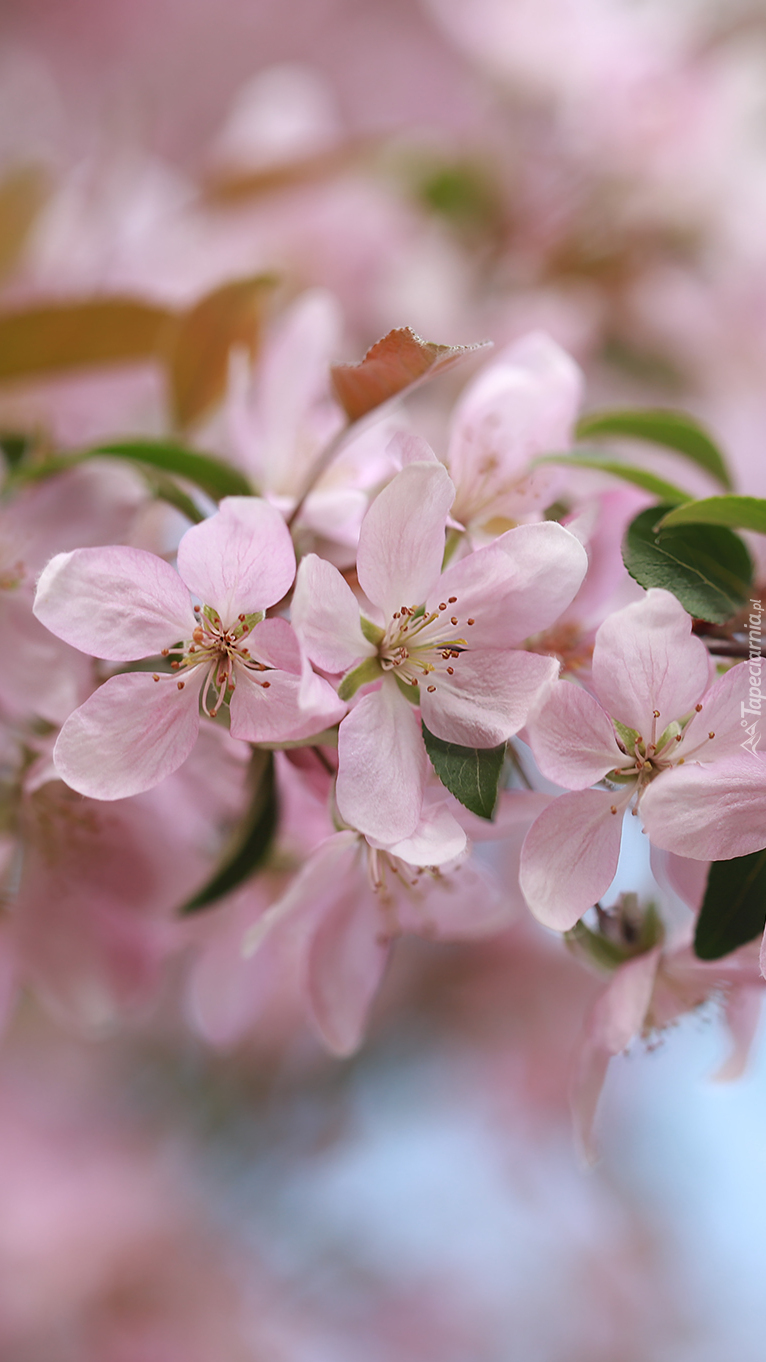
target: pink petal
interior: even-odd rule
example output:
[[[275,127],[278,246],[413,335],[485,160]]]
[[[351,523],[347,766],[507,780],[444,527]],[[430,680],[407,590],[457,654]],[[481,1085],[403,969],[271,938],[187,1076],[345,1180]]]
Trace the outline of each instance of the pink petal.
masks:
[[[416,888],[399,894],[396,906],[397,920],[402,931],[437,940],[475,940],[500,932],[510,925],[515,915],[513,901],[492,876],[469,857],[449,872],[432,877],[424,875]]]
[[[178,571],[188,587],[201,601],[217,610],[224,624],[232,623],[240,613],[248,614],[263,610],[282,599],[292,583],[295,573],[295,555],[289,532],[282,517],[276,509],[264,500],[254,497],[229,497],[222,500],[219,511],[201,524],[192,527],[182,538],[178,550]]]
[[[466,834],[451,812],[444,800],[437,803],[424,804],[421,818],[412,836],[385,848],[389,853],[413,866],[440,866],[460,856],[466,847]]]
[[[569,930],[607,891],[616,873],[620,850],[623,813],[632,792],[615,795],[598,791],[587,790],[558,797],[542,812],[530,829],[522,848],[520,864],[520,886],[532,913],[545,925],[559,931]]]
[[[289,623],[280,617],[263,620],[256,625],[250,636],[250,656],[269,667],[289,672],[301,676],[303,669],[303,656],[298,637]]]
[[[646,790],[641,800],[640,810],[646,832],[656,846],[696,860],[725,860],[749,854],[766,847],[766,763],[760,758],[744,754],[710,766],[692,763],[663,772]]]
[[[337,885],[334,903],[322,916],[309,948],[307,967],[308,998],[311,1017],[322,1039],[336,1055],[348,1055],[354,1052],[362,1041],[370,1006],[383,974],[388,958],[388,945],[384,932],[384,919],[375,894],[366,878],[362,865],[357,858],[352,868]]]
[[[105,660],[128,661],[155,654],[179,641],[190,638],[196,623],[187,590],[177,573],[161,558],[139,549],[119,546],[78,549],[52,558],[39,578],[34,608],[35,615],[52,633],[82,651]]]
[[[309,656],[316,665],[333,674],[348,670],[364,657],[373,656],[376,650],[364,637],[361,630],[359,605],[351,589],[336,568],[325,560],[310,553],[300,562],[291,609],[291,621]]]
[[[628,960],[617,969],[610,982],[593,1007],[586,1025],[588,1038],[592,1044],[604,1049],[611,1055],[616,1055],[626,1048],[641,1031],[649,1007],[661,953],[660,946]]]
[[[706,886],[709,872],[709,862],[689,859],[664,850],[653,844],[650,851],[650,857],[652,873],[662,888],[668,889],[675,894],[695,913],[700,909]]]
[[[439,738],[468,747],[494,747],[519,731],[543,688],[556,680],[559,667],[557,659],[530,653],[477,648],[462,653],[452,661],[454,676],[439,671],[429,679],[436,689],[430,694],[426,684],[420,684],[421,713],[427,728]]]
[[[625,764],[627,759],[618,747],[613,726],[608,716],[595,699],[577,684],[569,681],[561,681],[552,686],[543,704],[528,722],[529,743],[542,774],[555,783],[572,790],[584,789],[600,780],[607,772]]]
[[[656,735],[660,735],[669,723],[687,715],[708,686],[709,660],[705,645],[691,634],[691,620],[677,599],[667,591],[651,588],[644,598],[614,613],[602,624],[597,632],[593,660],[593,679],[597,697],[610,715],[640,733],[648,742],[655,710],[660,712],[656,722]]]
[[[728,1082],[737,1080],[745,1071],[760,1020],[764,993],[762,984],[733,988],[727,999],[725,1007],[725,1018],[732,1042],[732,1048],[726,1059],[713,1076],[715,1082]]]
[[[346,830],[324,839],[308,858],[283,895],[273,903],[245,935],[242,947],[244,957],[248,958],[261,949],[273,932],[284,930],[299,934],[311,930],[312,926],[334,903],[337,890],[351,873],[360,843],[359,834]]]
[[[329,684],[317,675],[306,704],[306,691],[301,677],[289,672],[274,670],[265,673],[253,672],[238,666],[236,687],[230,701],[230,732],[233,737],[256,743],[274,743],[294,741],[317,734],[336,723],[343,717],[346,708]]]
[[[20,592],[0,591],[0,635],[13,643],[4,648],[0,676],[0,702],[8,712],[38,716],[59,725],[92,689],[92,664],[89,658],[70,647],[44,627],[32,614],[30,600]]]
[[[641,1030],[650,1004],[660,957],[660,949],[656,948],[629,961],[618,968],[607,987],[595,1002],[586,1021],[585,1032],[576,1064],[572,1090],[572,1105],[578,1142],[588,1162],[594,1162],[597,1154],[592,1131],[596,1110],[610,1058],[622,1051]]]
[[[339,731],[339,767],[336,790],[337,805],[342,818],[351,826],[385,844],[393,844],[412,835],[420,822],[423,795],[429,767],[421,732],[419,711],[399,692],[395,681],[387,678],[378,690],[363,697],[342,722]]]
[[[439,577],[444,552],[446,518],[454,497],[454,486],[442,465],[416,462],[405,467],[373,501],[362,523],[357,558],[358,581],[368,598],[389,618],[404,605],[415,606],[423,603]]]
[[[539,524],[519,526],[505,533],[492,544],[473,553],[445,571],[428,602],[428,609],[434,609],[451,596],[457,596],[454,612],[459,621],[459,630],[466,629],[472,646],[502,648],[514,647],[551,625],[575,596],[586,573],[588,562],[586,551],[574,535],[553,521]],[[467,626],[467,618],[475,620],[473,625]]]
[[[161,676],[157,683],[149,673],[132,673],[111,678],[71,715],[62,728],[54,750],[54,763],[61,778],[72,788],[95,799],[112,800],[130,796],[152,788],[181,765],[191,752],[199,731],[199,691],[202,678],[190,677],[181,692],[175,677]]]
[[[400,468],[415,462],[424,462],[436,464],[440,462],[432,448],[422,437],[408,431],[397,431],[391,438],[386,448],[386,454],[394,460]]]
[[[492,458],[499,464],[498,476],[522,475],[532,457],[542,453],[567,450],[571,444],[572,428],[581,401],[583,382],[582,374],[572,359],[544,332],[534,332],[505,350],[481,371],[465,390],[455,410],[448,462],[454,480],[469,487],[477,479],[482,462]]]
[[[742,662],[720,677],[702,697],[700,711],[694,713],[685,730],[682,743],[677,745],[678,755],[707,762],[724,758],[750,755],[750,748],[743,751],[742,743],[748,739],[747,727],[760,718],[757,713],[743,714],[743,708],[749,707],[750,669],[748,662]],[[760,750],[756,741],[756,754]],[[711,732],[716,736],[709,738]]]

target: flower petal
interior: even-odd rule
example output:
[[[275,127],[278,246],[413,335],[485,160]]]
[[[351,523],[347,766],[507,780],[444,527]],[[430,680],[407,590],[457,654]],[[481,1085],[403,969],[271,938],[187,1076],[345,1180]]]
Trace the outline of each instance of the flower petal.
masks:
[[[238,666],[236,676],[237,684],[230,702],[230,729],[232,737],[256,743],[275,743],[295,741],[317,734],[339,722],[346,709],[331,686],[319,676],[315,676],[310,691],[305,687],[302,677],[291,672],[270,669],[267,673],[253,672]]]
[[[600,627],[597,633],[593,658],[593,681],[597,697],[608,713],[649,740],[654,711],[659,711],[655,732],[660,735],[668,724],[688,713],[706,689],[709,677],[709,658],[705,645],[691,634],[691,619],[674,595],[661,589],[650,589],[644,598],[614,613]]]
[[[336,790],[337,805],[342,818],[351,826],[385,844],[397,843],[413,834],[421,818],[422,800],[429,767],[421,730],[419,713],[399,691],[395,681],[386,678],[378,690],[363,697],[341,724],[339,732],[339,767]]]
[[[617,743],[613,726],[607,714],[593,697],[576,683],[563,680],[552,686],[543,704],[527,724],[529,743],[542,774],[548,779],[570,790],[584,789],[597,782],[608,772],[627,762]]]
[[[291,537],[282,516],[272,505],[257,497],[228,497],[221,501],[219,511],[201,524],[192,527],[181,539],[178,550],[178,571],[188,587],[201,601],[217,610],[224,624],[233,622],[240,613],[248,614],[264,609],[280,600],[291,586],[295,573],[295,557]]]
[[[525,472],[530,459],[545,452],[566,450],[571,442],[572,428],[582,396],[583,376],[576,363],[546,333],[535,331],[501,352],[464,390],[453,417],[448,463],[454,480],[470,494],[483,466],[493,461],[497,468],[495,479],[500,486]]]
[[[587,1161],[595,1162],[596,1152],[592,1131],[597,1106],[610,1058],[620,1053],[641,1030],[650,1004],[661,953],[659,946],[626,962],[618,968],[603,993],[597,998],[586,1021],[585,1032],[576,1062],[572,1090],[572,1106],[578,1143]]]
[[[161,558],[143,550],[122,546],[79,549],[53,557],[39,578],[34,608],[35,616],[54,634],[81,651],[105,660],[128,661],[153,655],[183,639],[189,639],[196,624],[188,591],[176,572]]]
[[[454,487],[444,466],[428,462],[415,462],[405,467],[373,501],[362,523],[357,558],[358,579],[364,593],[389,618],[404,605],[417,606],[424,602],[439,576],[444,553],[446,517],[454,499]]]
[[[559,931],[569,930],[607,891],[616,873],[619,858],[622,827],[622,814],[633,791],[618,797],[606,792],[587,790],[557,797],[540,815],[530,829],[522,848],[520,863],[520,886],[533,915],[544,925]]]
[[[677,752],[687,760],[695,755],[704,762],[743,755],[758,755],[758,733],[756,728],[756,744],[754,753],[750,747],[743,751],[743,744],[750,736],[746,730],[755,721],[758,726],[761,718],[758,712],[743,713],[752,703],[750,698],[751,672],[749,662],[743,662],[729,669],[702,697],[700,711],[694,713],[685,729],[682,743],[677,745]],[[760,693],[760,666],[754,673],[753,687]]]
[[[353,592],[334,565],[310,553],[300,562],[291,609],[291,621],[309,656],[316,665],[331,673],[345,672],[363,658],[374,655],[376,650],[364,637],[361,630],[359,605]]]
[[[641,801],[640,810],[647,834],[656,846],[696,860],[728,860],[766,848],[766,763],[759,757],[743,754],[710,766],[692,763],[663,772],[646,790]]]
[[[428,866],[440,866],[454,860],[464,852],[466,847],[466,834],[451,812],[444,800],[424,805],[420,821],[410,837],[384,848],[392,855],[415,867]]]
[[[54,750],[54,762],[59,775],[72,788],[95,799],[112,800],[130,796],[152,788],[181,765],[191,752],[199,731],[199,691],[202,677],[189,679],[181,692],[175,677],[161,676],[157,683],[149,673],[132,673],[111,678],[71,715],[62,728]]]
[[[504,534],[492,544],[476,551],[447,569],[436,586],[427,606],[432,610],[452,595],[458,598],[453,610],[458,618],[460,631],[467,626],[472,646],[503,648],[514,647],[553,623],[575,596],[586,573],[588,562],[586,551],[574,535],[556,522],[518,526]],[[465,626],[468,618],[475,620],[473,625]]]
[[[416,887],[399,895],[396,907],[397,920],[402,931],[438,940],[468,940],[479,939],[503,930],[511,924],[515,915],[513,901],[502,889],[495,878],[471,858],[466,858],[451,871],[433,877],[423,876]]]
[[[383,929],[384,924],[377,897],[367,881],[360,860],[356,857],[352,869],[337,885],[333,904],[322,916],[309,948],[307,964],[307,981],[310,1015],[322,1039],[334,1053],[342,1056],[352,1054],[362,1042],[370,1006],[386,966],[389,948]]]
[[[559,665],[557,659],[530,653],[479,648],[463,652],[453,663],[454,675],[450,677],[441,671],[433,674],[434,691],[430,693],[426,684],[419,687],[423,722],[436,737],[468,747],[489,747],[497,745],[515,734],[524,724],[530,709],[540,695],[541,689],[557,679]]]

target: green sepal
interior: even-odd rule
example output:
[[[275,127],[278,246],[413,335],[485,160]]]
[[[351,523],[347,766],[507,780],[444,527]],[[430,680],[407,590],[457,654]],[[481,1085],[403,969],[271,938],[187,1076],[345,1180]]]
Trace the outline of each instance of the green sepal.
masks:
[[[360,625],[362,633],[366,640],[377,647],[382,641],[385,635],[385,631],[379,626],[362,615],[360,615]]]
[[[624,725],[616,719],[612,718],[612,723],[628,754],[632,756],[635,750],[635,745],[641,736],[637,731]]]
[[[339,699],[347,701],[363,686],[379,679],[383,673],[378,657],[371,657],[366,659],[344,677],[338,688]]]

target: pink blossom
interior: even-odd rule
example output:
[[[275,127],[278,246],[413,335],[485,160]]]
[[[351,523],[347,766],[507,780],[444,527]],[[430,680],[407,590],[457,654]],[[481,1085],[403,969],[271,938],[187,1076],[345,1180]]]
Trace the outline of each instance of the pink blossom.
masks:
[[[362,621],[354,593],[334,567],[311,554],[300,564],[293,604],[293,623],[314,663],[330,673],[347,672],[340,694],[373,682],[340,726],[337,807],[347,823],[381,842],[394,843],[410,836],[419,822],[428,763],[421,733],[421,720],[436,737],[472,748],[497,746],[519,730],[542,687],[557,676],[557,661],[519,650],[526,636],[553,621],[575,594],[588,563],[580,542],[553,522],[516,528],[442,572],[445,523],[455,492],[446,470],[435,462],[415,461],[403,469],[374,501],[362,524],[357,561],[358,582],[372,605],[373,621]]]
[[[186,532],[178,548],[178,573],[160,558],[141,550],[124,547],[81,549],[54,557],[39,577],[35,615],[60,638],[91,655],[111,661],[132,661],[152,654],[175,655],[171,673],[132,672],[112,677],[67,719],[53,753],[58,773],[74,789],[98,799],[115,799],[149,789],[180,766],[191,751],[199,732],[200,708],[213,719],[229,698],[231,736],[253,742],[277,742],[309,736],[340,719],[344,709],[328,684],[309,670],[291,627],[282,619],[263,619],[263,612],[285,594],[293,579],[295,563],[290,536],[278,511],[257,498],[226,498],[215,516]],[[192,607],[190,592],[204,604]]]
[[[547,926],[566,931],[606,892],[615,874],[621,843],[622,816],[632,801],[654,846],[697,860],[723,860],[744,855],[766,846],[766,786],[763,762],[741,751],[741,705],[748,695],[748,664],[737,665],[709,686],[710,659],[702,642],[691,634],[691,621],[674,595],[651,589],[643,599],[610,616],[597,631],[593,660],[593,685],[598,700],[573,682],[557,682],[528,726],[531,746],[543,775],[573,792],[556,799],[535,822],[526,839],[521,860],[521,887],[533,913]]]
[[[582,400],[583,377],[576,363],[546,333],[538,331],[521,338],[484,367],[463,393],[453,415],[447,464],[457,491],[452,516],[468,528],[492,532],[493,525],[507,527],[531,512],[538,514],[554,499],[561,470],[530,467],[534,458],[545,453],[566,451],[572,443],[574,423]]]
[[[761,1010],[763,987],[752,952],[741,951],[724,961],[703,961],[697,958],[686,940],[668,949],[657,945],[620,963],[589,1011],[576,1050],[572,1084],[572,1105],[578,1144],[588,1163],[596,1160],[597,1150],[593,1135],[593,1123],[610,1060],[623,1051],[638,1037],[648,1037],[673,1023],[679,1017],[702,1006],[712,998],[725,998],[725,1018],[734,1046],[715,1076],[720,1082],[739,1078],[745,1066]]]
[[[496,884],[467,858],[465,834],[443,800],[427,804],[412,836],[386,846],[349,829],[333,834],[311,855],[285,894],[264,914],[245,939],[245,954],[259,953],[285,933],[298,939],[304,962],[304,985],[310,1021],[327,1046],[338,1055],[350,1054],[361,1044],[369,1009],[384,972],[392,940],[405,933],[450,939],[481,937],[501,929],[511,920],[510,906]]]

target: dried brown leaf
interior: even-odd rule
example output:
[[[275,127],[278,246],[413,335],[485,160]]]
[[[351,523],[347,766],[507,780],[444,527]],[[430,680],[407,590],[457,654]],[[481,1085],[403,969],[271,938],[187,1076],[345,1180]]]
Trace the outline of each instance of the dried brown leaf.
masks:
[[[222,398],[226,390],[229,355],[233,346],[245,347],[253,358],[259,345],[266,301],[276,281],[273,275],[263,275],[228,283],[208,294],[178,319],[167,335],[166,356],[169,374],[171,405],[175,422],[182,429],[194,423]]]
[[[163,334],[174,316],[163,308],[133,298],[105,297],[83,301],[47,304],[0,314],[0,381],[45,375],[74,368],[135,362],[154,358],[161,347]]]
[[[351,422],[359,420],[377,407],[439,372],[443,372],[468,355],[488,346],[490,342],[459,346],[450,346],[424,341],[409,328],[405,327],[392,330],[368,350],[361,362],[336,364],[331,369],[332,384],[335,395]]]

